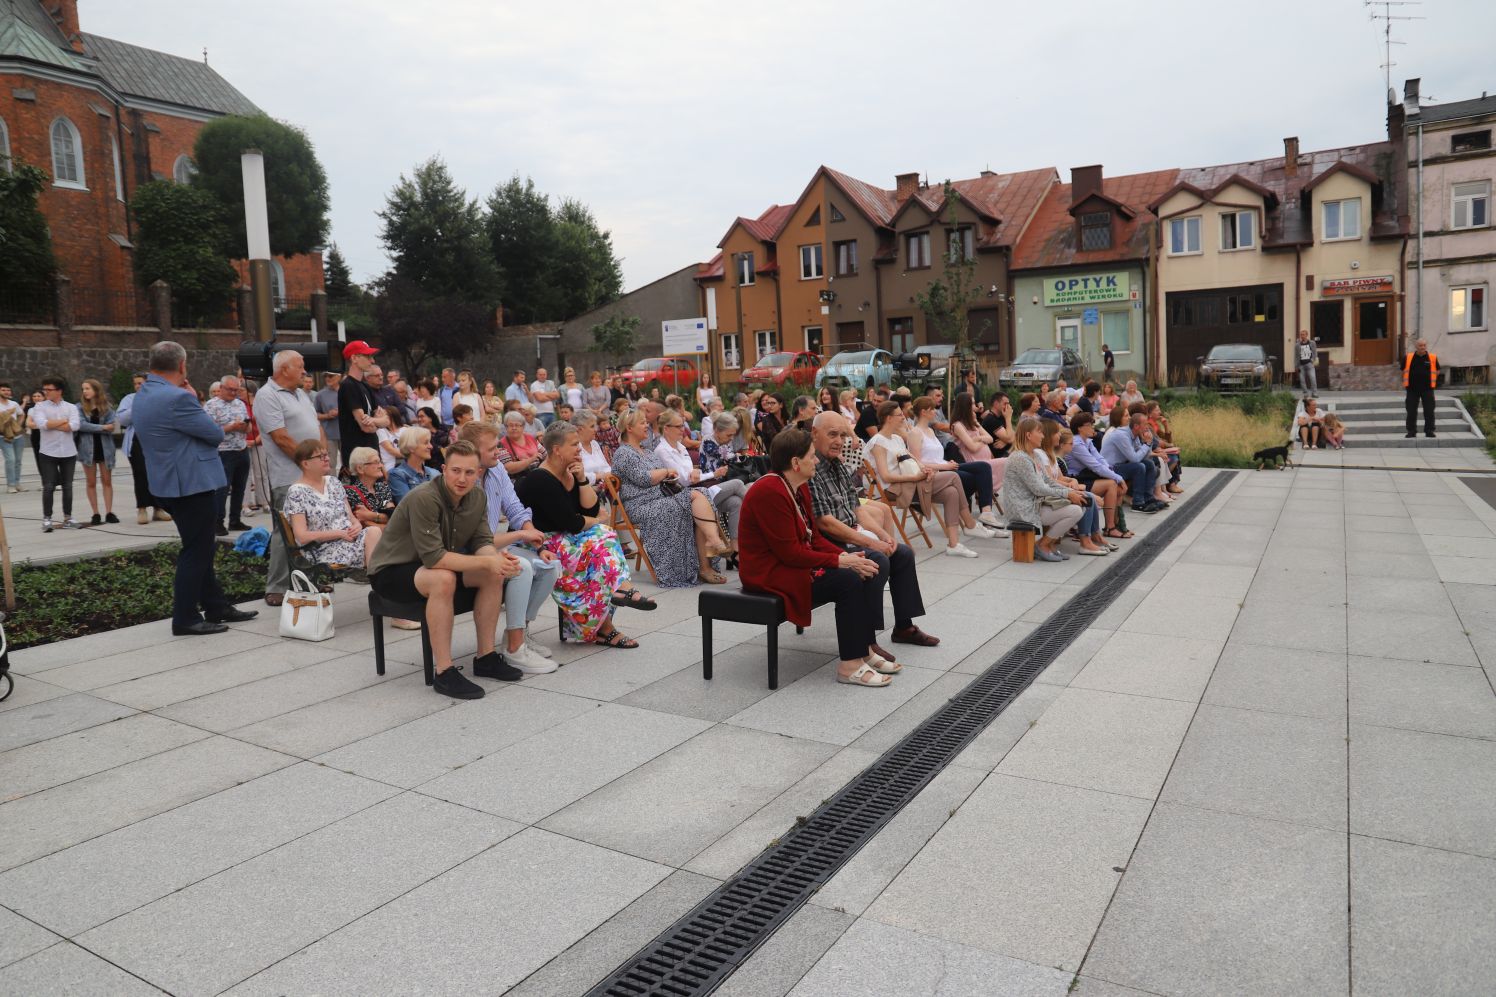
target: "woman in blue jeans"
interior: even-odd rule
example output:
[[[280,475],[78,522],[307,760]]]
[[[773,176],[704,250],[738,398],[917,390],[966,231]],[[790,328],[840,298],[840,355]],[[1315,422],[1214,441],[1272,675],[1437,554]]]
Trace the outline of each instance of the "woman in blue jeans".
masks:
[[[1084,492],[1085,502],[1082,506],[1082,514],[1075,528],[1079,541],[1081,555],[1102,556],[1120,548],[1103,537],[1103,514],[1094,494],[1088,492],[1078,480],[1066,475],[1061,460],[1070,451],[1073,444],[1073,432],[1047,420],[1042,423],[1043,438],[1040,446],[1035,452],[1036,460],[1043,472],[1059,485]]]

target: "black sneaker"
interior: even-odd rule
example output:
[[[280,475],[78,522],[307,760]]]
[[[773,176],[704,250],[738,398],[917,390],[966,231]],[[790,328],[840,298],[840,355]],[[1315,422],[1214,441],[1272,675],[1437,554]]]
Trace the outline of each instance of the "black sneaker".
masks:
[[[221,522],[215,527],[216,536],[220,537],[224,537],[228,535],[228,528]]]
[[[228,525],[229,530],[236,531],[246,531],[252,528],[251,527],[239,520],[233,520]]]
[[[481,657],[475,656],[473,660],[474,674],[480,677],[489,678],[504,681],[517,681],[521,679],[524,673],[514,666],[509,664],[499,652],[495,651]]]
[[[90,525],[95,526],[101,525],[103,521],[101,516],[98,514],[93,514],[90,521]]]
[[[435,674],[432,690],[452,698],[469,700],[482,698],[485,694],[484,689],[461,674],[462,669],[455,665]]]
[[[111,512],[106,514],[104,518],[105,523],[112,524],[116,524],[120,523],[119,518]]]

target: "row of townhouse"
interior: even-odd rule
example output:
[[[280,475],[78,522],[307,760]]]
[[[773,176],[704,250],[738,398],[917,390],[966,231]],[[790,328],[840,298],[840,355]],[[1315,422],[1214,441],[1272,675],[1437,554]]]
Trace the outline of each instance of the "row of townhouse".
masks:
[[[1078,350],[1093,370],[1100,370],[1103,345],[1112,348],[1119,371],[1156,381],[1184,382],[1211,345],[1234,342],[1262,342],[1282,375],[1297,330],[1310,329],[1321,345],[1322,383],[1389,386],[1396,381],[1395,361],[1418,334],[1427,338],[1455,380],[1483,378],[1493,358],[1486,297],[1496,268],[1496,233],[1490,215],[1496,97],[1420,108],[1417,80],[1411,80],[1402,103],[1389,103],[1386,141],[1303,153],[1296,138],[1285,139],[1283,155],[1250,162],[1107,177],[1099,165],[1075,168],[1067,185],[1053,168],[953,181],[954,213],[944,204],[944,187],[905,173],[887,190],[822,165],[796,201],[736,219],[696,278],[713,340],[711,366],[725,382],[769,352],[806,350],[827,356],[861,343],[899,353],[932,342],[915,296],[941,278],[948,259],[972,258],[978,291],[970,307],[972,345],[982,366],[993,368],[1028,348],[1060,345]]]

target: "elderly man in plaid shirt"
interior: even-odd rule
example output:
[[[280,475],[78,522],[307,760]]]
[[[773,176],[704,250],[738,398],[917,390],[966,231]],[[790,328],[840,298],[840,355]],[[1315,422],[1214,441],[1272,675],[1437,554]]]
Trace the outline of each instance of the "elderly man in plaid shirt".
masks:
[[[812,425],[812,442],[820,459],[810,485],[814,513],[819,530],[828,539],[851,550],[859,550],[877,563],[887,580],[894,607],[895,625],[891,633],[892,642],[931,647],[939,645],[939,639],[920,630],[912,621],[925,613],[912,549],[894,539],[892,512],[882,503],[861,504],[856,483],[841,458],[844,445],[853,438],[851,422],[839,413],[823,412],[816,416]],[[890,661],[895,660],[888,652],[874,645],[876,652]],[[874,622],[874,631],[883,629],[884,621],[880,618]]]

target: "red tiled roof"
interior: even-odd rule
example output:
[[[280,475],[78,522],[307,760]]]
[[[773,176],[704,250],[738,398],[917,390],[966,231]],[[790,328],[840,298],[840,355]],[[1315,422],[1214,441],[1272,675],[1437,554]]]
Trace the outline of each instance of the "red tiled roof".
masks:
[[[979,215],[991,223],[981,227],[976,243],[978,248],[994,248],[1014,245],[1045,193],[1059,178],[1052,166],[1018,173],[991,174],[971,179],[954,181],[952,185],[961,198]],[[917,204],[933,217],[938,217],[943,207],[944,185],[933,184],[918,191],[899,208],[897,215]]]
[[[1148,226],[1154,219],[1147,206],[1160,194],[1177,186],[1179,170],[1165,170],[1103,179],[1102,196],[1125,206],[1134,214],[1132,219],[1119,218],[1113,248],[1100,251],[1079,251],[1076,246],[1076,220],[1070,212],[1072,192],[1071,184],[1057,184],[1050,188],[1028,229],[1015,248],[1012,266],[1014,270],[1068,266],[1077,264],[1102,263],[1144,258],[1148,251]]]
[[[762,242],[773,242],[785,222],[793,210],[793,205],[776,205],[771,206],[755,219],[740,216],[734,221],[718,244],[719,248],[723,246],[734,227],[741,226],[752,236]]]
[[[725,264],[723,252],[719,251],[707,262],[698,264],[695,276],[697,280],[717,280],[725,277]]]
[[[877,226],[888,226],[897,208],[895,192],[877,187],[823,165],[822,169],[830,180],[838,186],[854,203],[855,207]]]

